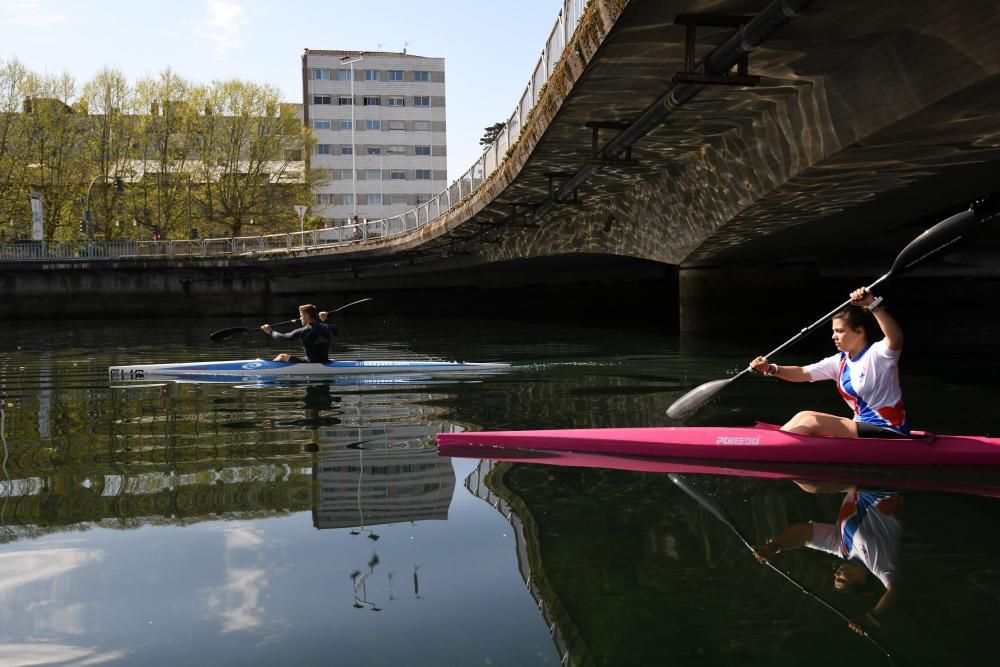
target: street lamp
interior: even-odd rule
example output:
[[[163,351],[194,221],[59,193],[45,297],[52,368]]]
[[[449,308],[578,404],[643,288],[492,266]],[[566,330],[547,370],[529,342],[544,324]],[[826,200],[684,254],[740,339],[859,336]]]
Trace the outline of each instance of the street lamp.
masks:
[[[363,59],[363,52],[360,52],[356,57],[346,56],[342,56],[340,60],[342,64],[349,65],[350,69],[351,114],[352,161],[352,194],[353,216],[356,221],[357,215],[357,188],[356,184],[357,178],[356,161],[355,122],[355,113],[354,70],[353,65]]]
[[[300,234],[302,234],[302,239],[301,237],[300,242],[302,242],[304,238],[304,215],[307,209],[307,207],[303,205],[294,205],[294,208],[300,220]]]

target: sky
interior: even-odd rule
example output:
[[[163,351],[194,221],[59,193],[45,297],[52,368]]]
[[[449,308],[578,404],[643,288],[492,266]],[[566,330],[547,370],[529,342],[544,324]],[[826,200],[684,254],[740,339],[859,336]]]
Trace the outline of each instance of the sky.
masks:
[[[304,49],[324,49],[402,51],[421,56],[445,58],[448,136],[448,179],[453,182],[481,156],[479,141],[485,127],[509,117],[520,99],[563,4],[562,0],[385,0],[370,4],[353,0],[322,0],[318,2],[279,0],[0,0],[0,62],[17,59],[28,69],[41,74],[71,74],[81,86],[105,67],[117,69],[131,81],[156,75],[168,68],[194,84],[234,78],[278,87],[285,101],[302,103],[301,56]]]

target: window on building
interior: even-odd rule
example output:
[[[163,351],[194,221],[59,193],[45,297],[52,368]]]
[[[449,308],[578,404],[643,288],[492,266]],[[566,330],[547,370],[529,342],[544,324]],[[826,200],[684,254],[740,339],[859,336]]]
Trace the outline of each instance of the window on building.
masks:
[[[429,107],[431,103],[429,96],[414,96],[413,101],[413,105],[417,107]]]
[[[391,107],[401,107],[405,106],[405,98],[400,96],[389,96],[387,99],[387,105]]]
[[[415,170],[415,178],[418,180],[431,180],[431,170],[421,169],[417,169],[419,170]]]
[[[339,171],[340,180],[353,180],[353,170],[349,169],[343,169]]]
[[[374,130],[380,130],[381,128],[380,120],[374,120],[368,119],[370,120],[365,120],[365,124],[364,129],[369,131]]]
[[[415,197],[415,202],[417,205],[422,204],[429,202],[433,195],[425,194],[417,194]]]
[[[363,96],[363,106],[376,106],[380,105],[380,97],[376,96]]]
[[[343,106],[353,106],[354,102],[353,97],[349,96],[339,96],[338,99],[338,105]]]
[[[363,77],[365,81],[379,81],[379,70],[373,70],[369,69],[364,71],[364,77]]]
[[[340,149],[340,155],[353,155],[353,147],[350,145],[342,145]]]
[[[340,196],[342,205],[354,205],[354,198],[353,194],[342,194]]]
[[[366,155],[382,155],[382,146],[366,146]]]
[[[390,173],[390,180],[407,180],[406,172],[402,170],[391,170]]]
[[[387,77],[389,81],[404,81],[404,72],[401,70],[388,70]]]
[[[407,196],[404,194],[394,194],[390,196],[390,204],[395,205],[403,204],[403,205],[407,204]]]
[[[378,193],[370,193],[365,195],[366,199],[366,203],[369,205],[381,205],[381,195]]]
[[[398,156],[405,155],[405,147],[401,145],[391,145],[387,147],[387,155]],[[390,124],[390,129],[392,129],[391,126]]]
[[[317,95],[313,97],[313,105],[327,105],[331,104],[331,96],[325,95]]]
[[[422,82],[430,82],[430,71],[413,71],[413,81]]]
[[[315,155],[331,155],[333,151],[333,147],[332,144],[317,144],[315,148]]]
[[[405,121],[401,120],[388,120],[388,129],[391,131],[405,131]]]
[[[431,156],[431,146],[414,146],[414,154],[418,156]]]
[[[315,205],[331,205],[335,204],[335,199],[336,195],[332,193],[317,193],[315,197]]]
[[[312,68],[313,80],[331,80],[331,70],[327,68]]]
[[[348,130],[352,129],[352,121],[348,119],[349,120],[339,120],[339,128],[342,130]]]
[[[381,171],[377,169],[366,169],[366,180],[372,181],[381,180]]]
[[[313,121],[313,130],[328,130],[332,129],[332,120],[317,120],[319,119]]]
[[[336,77],[338,81],[350,81],[351,77],[351,69],[338,69],[337,72],[337,77]]]
[[[430,131],[430,121],[413,121],[413,131]]]

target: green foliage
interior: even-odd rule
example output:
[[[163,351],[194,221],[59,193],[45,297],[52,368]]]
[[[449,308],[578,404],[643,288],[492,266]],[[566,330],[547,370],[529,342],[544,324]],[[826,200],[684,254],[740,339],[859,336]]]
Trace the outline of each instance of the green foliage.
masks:
[[[507,125],[503,122],[498,122],[484,128],[484,133],[479,142],[482,145],[487,147],[494,143],[494,142]]]
[[[314,140],[299,118],[296,105],[281,104],[276,87],[232,80],[201,86],[191,84],[169,70],[131,85],[119,71],[107,67],[80,88],[69,75],[37,75],[13,60],[0,63],[0,239],[29,238],[32,228],[28,192],[39,192],[43,195],[47,240],[80,239],[82,235],[101,240],[151,238],[155,229],[165,238],[215,237],[288,232],[300,227],[293,205],[310,203],[314,177],[303,160]],[[90,226],[82,225],[89,209]],[[118,178],[125,188],[115,187]]]

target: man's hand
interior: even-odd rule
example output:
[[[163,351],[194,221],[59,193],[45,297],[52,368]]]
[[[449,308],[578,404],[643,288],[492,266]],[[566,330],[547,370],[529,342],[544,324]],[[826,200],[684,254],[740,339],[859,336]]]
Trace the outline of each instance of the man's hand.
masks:
[[[263,324],[260,328],[262,329],[261,330],[268,334],[271,334],[272,330],[272,328],[270,324]]]
[[[320,320],[324,322],[326,321],[328,316],[328,312],[326,311],[320,311],[318,315],[319,315]]]
[[[850,629],[863,636],[867,636],[867,633],[862,623],[867,624],[868,626],[877,628],[881,626],[881,624],[873,612],[868,612],[861,617],[850,621],[848,625]]]

